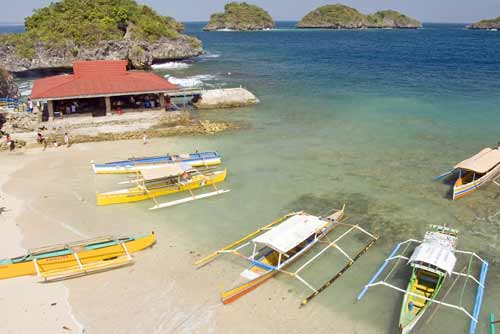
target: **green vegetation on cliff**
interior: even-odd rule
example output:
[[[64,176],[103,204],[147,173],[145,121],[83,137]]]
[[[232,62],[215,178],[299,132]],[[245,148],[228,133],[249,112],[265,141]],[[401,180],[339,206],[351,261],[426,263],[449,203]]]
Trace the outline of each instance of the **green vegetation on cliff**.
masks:
[[[260,30],[273,28],[275,24],[271,16],[263,9],[257,6],[248,4],[244,2],[240,3],[232,2],[233,3],[226,4],[224,13],[217,13],[212,15],[209,22],[205,27],[204,30],[210,31],[223,29],[240,30]]]
[[[498,17],[494,19],[485,19],[467,26],[467,28],[472,29],[500,29],[500,17]]]
[[[340,4],[327,5],[317,8],[306,15],[297,25],[299,28],[321,28],[344,29],[379,28],[420,28],[422,24],[418,21],[396,11],[390,10],[380,11],[370,15],[365,15],[353,8]]]
[[[339,4],[332,5],[326,5],[318,8],[312,11],[302,18],[302,19],[298,24],[299,27],[314,27],[321,28],[334,27],[332,28],[348,27],[357,28],[361,27],[367,23],[367,19],[362,13],[351,7]]]
[[[179,36],[179,32],[183,30],[183,24],[176,22],[173,18],[160,15],[148,6],[138,4],[132,0],[64,0],[50,4],[46,7],[36,10],[33,15],[25,19],[25,33],[7,35],[0,38],[1,43],[15,45],[17,54],[28,59],[34,56],[33,44],[43,42],[47,48],[55,48],[70,45],[86,47],[95,46],[101,41],[108,40],[121,40],[126,35],[133,39],[139,39],[154,42],[163,37],[174,39]]]
[[[384,11],[379,11],[373,14],[367,16],[369,23],[369,27],[385,27],[406,28],[421,27],[421,23],[418,21],[405,15],[393,10],[386,10]]]

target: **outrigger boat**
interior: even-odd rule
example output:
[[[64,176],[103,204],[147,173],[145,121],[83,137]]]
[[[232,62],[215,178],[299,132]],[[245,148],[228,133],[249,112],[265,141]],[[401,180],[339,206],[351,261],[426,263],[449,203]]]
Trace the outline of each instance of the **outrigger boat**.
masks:
[[[499,185],[495,180],[500,172],[500,151],[497,149],[485,148],[477,154],[455,165],[454,169],[442,174],[435,178],[437,180],[444,178],[458,171],[458,177],[455,182],[453,188],[453,200],[461,198],[473,192],[490,181],[491,181]]]
[[[216,184],[224,181],[226,177],[227,173],[226,169],[222,170],[211,170],[206,172],[202,172],[189,165],[180,163],[174,163],[153,169],[140,169],[137,174],[137,178],[133,180],[122,182],[122,184],[136,184],[131,188],[96,194],[97,204],[102,206],[107,205],[135,202],[150,199],[155,203],[151,210],[167,207],[184,203],[225,193],[230,190],[217,189]],[[190,192],[190,197],[165,203],[158,203],[156,198],[162,196],[174,194],[180,192]],[[212,185],[215,191],[198,195],[193,194],[193,190]]]
[[[58,280],[103,271],[131,264],[133,261],[131,254],[152,246],[156,240],[154,232],[150,234],[130,237],[121,237],[117,238],[109,236],[65,244],[33,249],[29,250],[25,255],[13,258],[0,260],[0,279],[6,279],[21,276],[36,275],[46,281],[53,280]]]
[[[215,259],[219,255],[228,253],[236,255],[251,263],[249,267],[241,273],[244,283],[228,291],[222,291],[221,298],[223,304],[228,304],[238,299],[256,288],[280,272],[296,278],[312,291],[312,294],[302,301],[301,306],[305,305],[313,298],[328,287],[346,271],[350,268],[352,264],[374,244],[377,238],[357,225],[343,224],[344,208],[323,217],[311,215],[304,212],[298,212],[289,214],[235,242],[223,248],[196,262],[197,266],[203,266]],[[347,265],[328,281],[319,288],[314,287],[301,277],[299,273],[330,248],[337,248],[348,260]],[[352,259],[337,243],[352,231],[357,230],[368,236],[370,240]],[[286,268],[319,243],[327,245],[294,272],[286,271]],[[349,228],[343,234],[331,242],[327,236],[337,226],[343,226]],[[243,255],[240,250],[249,247],[253,249],[250,256]]]
[[[207,167],[221,164],[221,157],[218,152],[195,152],[197,153],[172,155],[168,154],[163,156],[136,158],[132,158],[122,161],[110,162],[102,164],[98,164],[92,163],[92,168],[96,174],[110,174],[133,173],[146,169],[152,169],[160,167],[170,163],[178,163],[180,162],[188,164],[194,167]]]
[[[469,333],[474,334],[476,329],[481,306],[488,267],[488,263],[473,252],[456,250],[457,238],[458,231],[442,226],[430,225],[431,230],[426,233],[423,241],[411,239],[398,244],[390,255],[383,263],[377,272],[363,289],[356,299],[361,300],[370,287],[381,285],[389,287],[404,294],[400,315],[399,326],[403,334],[410,333],[432,303],[455,309],[464,312],[471,320]],[[472,314],[462,306],[462,297],[458,306],[436,299],[446,279],[453,275],[473,280],[478,285],[474,307]],[[406,261],[413,268],[406,290],[398,287],[387,282],[401,260]],[[470,256],[467,274],[454,271],[457,260],[456,254]],[[473,259],[479,260],[482,264],[479,279],[470,274]],[[406,246],[402,253],[405,253],[413,244],[418,244],[410,258],[401,255],[397,255],[402,246]],[[395,264],[384,279],[376,281],[386,269],[390,262],[396,260]]]

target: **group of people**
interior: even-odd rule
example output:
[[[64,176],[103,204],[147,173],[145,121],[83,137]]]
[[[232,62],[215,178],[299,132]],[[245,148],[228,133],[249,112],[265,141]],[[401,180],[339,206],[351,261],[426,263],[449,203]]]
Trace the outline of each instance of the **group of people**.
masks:
[[[38,132],[37,135],[37,143],[38,143],[44,146],[44,150],[45,150],[48,144],[46,139],[41,132]],[[69,136],[67,132],[64,135],[64,141],[63,145],[65,145],[69,147]],[[55,147],[59,146],[59,145],[56,140],[53,143]]]

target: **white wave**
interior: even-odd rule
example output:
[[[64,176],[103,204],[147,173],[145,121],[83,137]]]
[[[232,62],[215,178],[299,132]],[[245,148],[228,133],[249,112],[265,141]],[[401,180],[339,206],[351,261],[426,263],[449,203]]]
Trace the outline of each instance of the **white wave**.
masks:
[[[220,54],[212,53],[208,52],[206,53],[205,53],[199,56],[199,58],[209,59],[218,58],[220,57]]]
[[[183,87],[192,88],[201,87],[205,85],[205,81],[211,81],[216,79],[216,77],[212,75],[206,74],[204,75],[199,75],[188,77],[183,78],[179,78],[169,75],[165,75],[165,77],[170,83]]]
[[[235,31],[234,29],[224,28],[222,29],[218,29],[215,31],[226,32],[230,32]]]
[[[152,69],[157,70],[177,70],[189,68],[191,65],[187,63],[181,62],[165,62],[167,63],[154,64],[152,65]]]

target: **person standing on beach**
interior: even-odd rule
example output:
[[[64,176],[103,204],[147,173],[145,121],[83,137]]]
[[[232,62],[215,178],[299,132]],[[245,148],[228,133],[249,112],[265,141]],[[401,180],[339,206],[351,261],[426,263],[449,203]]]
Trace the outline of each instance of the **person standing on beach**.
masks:
[[[10,152],[13,152],[15,149],[15,142],[14,140],[10,140],[9,149],[10,147]]]
[[[64,134],[64,145],[69,146],[69,136],[67,132]]]
[[[143,136],[143,144],[146,145],[147,143],[147,136],[146,131],[144,131]]]

